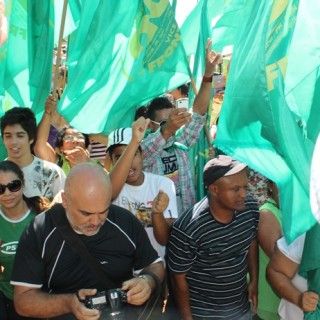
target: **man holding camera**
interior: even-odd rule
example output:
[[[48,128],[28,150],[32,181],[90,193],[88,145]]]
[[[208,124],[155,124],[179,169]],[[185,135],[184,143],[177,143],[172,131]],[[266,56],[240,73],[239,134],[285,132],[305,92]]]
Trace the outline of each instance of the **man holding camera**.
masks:
[[[90,163],[84,163],[73,167],[66,180],[65,189],[62,195],[62,205],[57,204],[46,212],[37,216],[30,224],[21,238],[17,252],[11,283],[15,286],[14,301],[17,312],[27,317],[65,319],[99,319],[100,311],[86,307],[85,300],[101,291],[118,288],[126,293],[128,303],[137,306],[146,302],[159,283],[163,281],[164,275],[163,263],[151,245],[147,235],[141,224],[130,212],[111,204],[112,188],[108,174],[98,165]],[[93,258],[99,262],[102,271],[107,279],[116,284],[115,288],[106,287],[103,279],[99,279],[96,272],[92,270],[83,258],[81,253],[77,254],[72,246],[61,230],[59,224],[65,220],[64,224],[69,226],[74,237],[84,245]],[[134,277],[133,271],[140,275]]]

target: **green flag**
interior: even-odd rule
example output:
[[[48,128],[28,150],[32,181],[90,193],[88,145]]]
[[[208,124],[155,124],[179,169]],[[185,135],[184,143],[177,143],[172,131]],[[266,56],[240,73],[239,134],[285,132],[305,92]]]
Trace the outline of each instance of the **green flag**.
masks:
[[[289,49],[292,44],[294,28],[299,6],[299,1],[295,0],[256,1],[250,0],[245,5],[237,42],[235,43],[229,76],[217,134],[216,145],[225,152],[246,163],[251,167],[277,183],[280,190],[280,199],[283,216],[283,231],[288,242],[293,241],[296,237],[310,229],[316,223],[311,213],[309,201],[309,180],[310,162],[313,143],[300,125],[302,119],[290,106],[285,95],[285,87],[288,77],[287,71],[288,59],[296,60],[303,58],[305,64],[309,63],[304,57],[296,56],[290,56]],[[301,103],[300,108],[309,108],[310,106]],[[313,114],[320,112],[319,105]],[[318,101],[315,95],[313,102]]]
[[[300,0],[299,9],[296,25],[290,52],[293,58],[289,59],[287,72],[293,74],[286,86],[287,97],[290,102],[290,108],[297,114],[299,114],[304,134],[313,142],[318,138],[313,152],[310,179],[310,201],[313,214],[318,222],[311,230],[307,232],[301,265],[300,266],[300,273],[308,279],[308,290],[313,291],[320,295],[320,254],[319,250],[320,232],[319,218],[320,210],[320,186],[319,179],[320,141],[319,104],[320,106],[319,95],[320,86],[319,75],[319,50],[320,36],[317,31],[320,23],[316,16],[320,9],[320,5],[319,1],[313,0]],[[312,320],[320,319],[320,303],[318,302],[316,311],[305,313],[305,319]],[[303,65],[297,64],[297,57],[304,61]]]
[[[202,78],[204,72],[205,58],[205,51],[206,43],[208,38],[212,38],[212,49],[216,51],[221,52],[226,46],[233,45],[237,29],[241,20],[239,17],[241,16],[244,4],[244,1],[234,0],[220,0],[216,1],[204,0],[200,0],[197,5],[189,15],[181,27],[181,31],[187,55],[190,56],[194,54],[194,59],[189,59],[194,64],[190,66],[193,71],[193,78],[198,89],[200,87]],[[191,163],[193,163],[197,194],[197,200],[201,199],[204,195],[204,190],[202,180],[202,171],[205,164],[209,158],[208,140],[205,131],[202,131],[198,142],[190,152],[190,157]],[[189,100],[194,101],[194,92],[190,87]],[[210,118],[209,117],[205,128],[209,128]],[[209,106],[209,116],[211,113],[211,109]]]
[[[198,35],[198,40],[196,48],[196,52],[194,60],[193,69],[193,76],[197,85],[197,89],[199,89],[204,71],[205,67],[205,63],[206,49],[207,40],[210,35],[210,31],[208,18],[207,11],[207,0],[203,0],[202,3],[200,19],[200,27]],[[203,169],[205,164],[209,159],[209,154],[208,143],[204,129],[201,132],[198,141],[192,149],[190,150],[189,155],[190,161],[194,169],[194,173],[195,185],[197,201],[203,198],[205,194],[205,190],[203,184]],[[190,87],[189,98],[192,102],[194,99],[194,92]],[[207,129],[210,122],[210,117],[205,125]]]
[[[54,5],[57,4],[57,10],[61,10],[62,6],[63,0],[52,1],[20,0],[4,0],[5,8],[4,16],[7,22],[8,36],[5,42],[1,41],[0,52],[0,117],[6,111],[15,106],[19,106],[32,108],[39,120],[44,109],[45,98],[50,94],[52,74],[52,66],[54,39]],[[79,17],[79,4],[77,0],[69,0],[73,17]],[[6,156],[5,150],[1,144],[1,159]],[[71,23],[66,21],[66,25],[75,25],[76,20]],[[71,32],[72,28],[68,27],[68,32]]]
[[[1,105],[0,112],[0,116],[7,110],[14,106],[19,105],[23,106],[26,105],[30,106],[30,100],[28,86],[28,57],[27,34],[27,0],[7,0],[5,3],[5,18],[7,22],[8,36],[6,41],[0,46],[0,101]]]
[[[54,39],[54,1],[46,1],[28,0],[28,22],[27,26],[28,30],[28,62],[27,67],[29,70],[29,78],[28,84],[30,92],[30,100],[33,102],[31,106],[35,114],[42,113],[44,109],[45,100],[50,92],[51,86]],[[30,105],[21,105],[25,107]]]
[[[94,14],[90,27],[83,26],[88,32],[83,32],[81,23],[77,32],[78,49],[74,51],[70,46],[70,71],[68,85],[59,106],[59,111],[74,126],[86,133],[101,132],[108,133],[117,127],[130,126],[134,116],[135,109],[154,97],[176,87],[188,79],[188,67],[179,29],[174,18],[174,14],[168,0],[154,1],[121,1],[100,1]]]
[[[205,12],[209,26],[209,35],[212,40],[215,51],[222,52],[225,47],[233,45],[237,38],[239,29],[241,22],[241,17],[244,6],[246,0],[207,0],[209,1],[200,0],[196,6],[188,16],[181,27],[181,31],[186,52],[188,56],[195,53],[197,48],[197,40],[202,27],[204,12]]]

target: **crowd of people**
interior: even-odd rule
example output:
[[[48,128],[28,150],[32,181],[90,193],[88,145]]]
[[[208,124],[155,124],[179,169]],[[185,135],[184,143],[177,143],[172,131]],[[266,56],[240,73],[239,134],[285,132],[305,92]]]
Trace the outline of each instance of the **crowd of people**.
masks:
[[[146,108],[141,108],[131,128],[118,128],[105,137],[101,135],[86,135],[64,121],[56,110],[58,96],[54,93],[48,96],[41,121],[38,125],[34,114],[29,108],[17,107],[8,110],[1,119],[1,134],[8,156],[0,164],[0,318],[4,320],[35,319],[159,319],[166,320],[227,319],[231,320],[272,319],[303,320],[303,311],[314,311],[319,300],[318,293],[308,291],[307,281],[297,273],[303,251],[304,235],[288,246],[283,236],[279,194],[276,184],[227,155],[217,153],[203,168],[203,182],[208,194],[197,203],[189,151],[197,142],[205,125],[211,96],[213,76],[221,55],[212,51],[210,39],[207,44],[205,70],[199,91],[190,109],[176,107],[176,100],[187,98],[188,86],[184,85],[151,101]],[[98,156],[94,155],[92,144],[104,145]],[[124,292],[125,298],[115,306],[111,300]],[[316,204],[320,202],[319,188],[315,190]],[[147,303],[156,297],[155,303]]]

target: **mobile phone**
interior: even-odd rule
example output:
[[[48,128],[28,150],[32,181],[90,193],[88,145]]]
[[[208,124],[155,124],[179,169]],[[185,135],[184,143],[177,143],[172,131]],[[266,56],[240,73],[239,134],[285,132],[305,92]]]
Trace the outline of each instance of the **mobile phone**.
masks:
[[[181,99],[177,99],[176,102],[176,107],[177,109],[181,108],[185,108],[188,109],[189,105],[189,99],[187,98],[179,98]]]

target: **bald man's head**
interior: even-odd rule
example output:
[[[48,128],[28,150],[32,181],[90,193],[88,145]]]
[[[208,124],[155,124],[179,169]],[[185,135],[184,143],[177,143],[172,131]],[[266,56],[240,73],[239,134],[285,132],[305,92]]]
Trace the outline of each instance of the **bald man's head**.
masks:
[[[111,187],[111,182],[108,173],[101,166],[95,163],[86,162],[77,165],[71,168],[70,172],[66,180],[64,189],[66,193],[73,190],[77,189],[77,187],[82,187],[87,193],[93,186],[94,188],[99,184],[103,185],[111,191],[112,185]]]
[[[89,236],[97,233],[107,217],[108,210],[111,202],[112,192],[112,186],[107,172],[99,165],[89,162],[85,163],[79,164],[72,168],[66,180],[64,193],[62,193],[62,202],[65,209],[69,221],[74,230]]]

